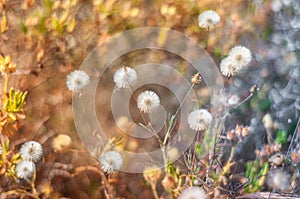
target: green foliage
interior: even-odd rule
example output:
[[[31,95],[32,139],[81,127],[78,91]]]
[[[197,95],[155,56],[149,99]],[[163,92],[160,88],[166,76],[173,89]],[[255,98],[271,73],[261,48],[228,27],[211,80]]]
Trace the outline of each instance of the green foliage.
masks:
[[[275,142],[279,144],[286,144],[287,142],[287,132],[283,130],[279,130],[278,132],[277,130]]]
[[[12,87],[9,93],[8,99],[4,106],[4,110],[7,112],[12,113],[16,113],[20,112],[22,108],[23,108],[25,103],[25,99],[27,95],[27,91],[23,92],[19,91],[15,91],[14,87],[13,89]]]
[[[261,112],[265,112],[270,109],[271,104],[270,100],[262,97],[257,94],[255,94],[252,98],[250,102],[251,108],[255,108],[259,110]]]
[[[214,50],[214,54],[218,59],[222,59],[222,49],[219,47],[215,47]]]
[[[178,176],[179,178],[180,172],[179,168],[176,168],[174,162],[170,161],[168,163],[167,170],[168,174],[169,174],[176,178],[177,180]]]
[[[2,142],[2,150],[0,154],[0,175],[5,174],[6,177],[13,177],[17,182],[17,177],[15,172],[15,168],[16,166],[22,159],[20,155],[20,153],[14,153],[12,148],[10,148],[9,141],[10,140],[6,140],[8,141]]]
[[[20,23],[20,24],[22,32],[25,34],[28,32],[28,28],[22,20]]]
[[[260,168],[258,160],[253,161],[255,162],[249,161],[247,162],[246,167],[245,177],[250,179],[249,186],[248,185],[245,189],[245,191],[249,193],[259,191],[257,190],[261,190],[264,185],[265,179],[266,179],[266,175],[269,169],[269,163],[266,162],[262,164],[262,165]]]
[[[261,34],[261,36],[265,41],[268,40],[273,32],[273,30],[272,26],[268,25],[266,25],[266,28],[265,26],[264,30]]]

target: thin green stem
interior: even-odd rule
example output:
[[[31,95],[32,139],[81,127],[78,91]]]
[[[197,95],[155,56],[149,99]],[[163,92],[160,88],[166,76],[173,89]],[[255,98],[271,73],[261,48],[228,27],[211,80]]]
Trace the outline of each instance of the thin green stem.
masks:
[[[193,89],[194,88],[194,84],[193,83],[190,89],[180,104],[174,115],[172,115],[169,121],[169,125],[165,136],[164,138],[163,145],[165,146],[167,142],[169,137],[175,126],[176,122],[176,118],[183,104],[190,93]]]
[[[241,102],[235,106],[232,107],[235,109],[250,99],[253,95],[253,93],[249,93],[251,94]]]

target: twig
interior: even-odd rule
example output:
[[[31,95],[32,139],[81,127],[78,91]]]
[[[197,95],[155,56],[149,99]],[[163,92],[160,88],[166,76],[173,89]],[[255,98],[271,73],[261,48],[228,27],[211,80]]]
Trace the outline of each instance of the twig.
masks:
[[[285,157],[287,157],[287,156],[289,153],[291,149],[292,143],[292,142],[294,139],[294,138],[296,135],[298,131],[298,128],[300,124],[300,118],[299,118],[294,132],[292,137],[291,142],[286,153]]]

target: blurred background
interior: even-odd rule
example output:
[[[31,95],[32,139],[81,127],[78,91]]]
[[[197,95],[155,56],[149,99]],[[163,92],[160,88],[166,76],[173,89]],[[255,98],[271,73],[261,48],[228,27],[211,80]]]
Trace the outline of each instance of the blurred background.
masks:
[[[148,27],[156,27],[169,28],[180,32],[194,39],[205,48],[214,60],[217,66],[233,46],[242,45],[251,50],[253,59],[249,67],[234,78],[228,79],[224,78],[227,93],[243,99],[249,95],[249,90],[255,83],[260,88],[259,92],[236,110],[232,111],[225,121],[225,132],[234,128],[238,124],[251,127],[252,138],[242,144],[236,155],[237,160],[246,154],[245,161],[255,159],[255,150],[260,148],[267,142],[264,118],[271,118],[275,138],[279,130],[286,136],[287,142],[282,148],[286,150],[290,141],[293,149],[297,151],[300,147],[297,142],[300,138],[299,133],[292,139],[300,113],[300,68],[299,64],[300,50],[300,2],[296,0],[203,0],[199,1],[169,0],[134,0],[130,1],[106,0],[64,0],[60,1],[42,0],[1,0],[0,5],[1,34],[0,39],[0,54],[10,55],[13,62],[17,64],[16,72],[10,76],[9,86],[28,93],[25,108],[25,118],[12,139],[15,143],[21,143],[27,140],[37,140],[42,144],[45,151],[43,163],[38,165],[37,182],[37,189],[44,193],[45,198],[105,198],[104,190],[110,190],[117,198],[153,198],[151,188],[144,181],[142,175],[119,172],[109,185],[103,184],[105,175],[83,166],[91,166],[99,167],[98,161],[87,151],[79,138],[74,125],[72,111],[72,94],[66,87],[66,77],[71,71],[78,69],[91,50],[114,34],[135,28]],[[154,52],[130,54],[115,61],[112,65],[117,68],[121,65],[135,65],[146,60],[161,62],[171,56],[159,51]],[[216,27],[208,32],[198,26],[198,15],[205,10],[214,10],[220,15],[221,21]],[[99,120],[104,120],[113,137],[118,130],[110,112],[110,105],[98,99],[97,103]],[[60,134],[68,135],[71,139],[70,145],[62,149],[54,145],[53,141]],[[189,64],[183,61],[175,63],[177,68],[182,74],[192,73]],[[6,191],[19,186],[1,177],[1,190]],[[111,87],[113,68],[103,81],[104,86]],[[133,142],[130,146],[137,151],[144,144]],[[197,91],[201,96],[208,96],[207,90],[204,88]],[[172,94],[167,91],[162,91],[167,99]],[[163,193],[163,187],[158,185],[158,192]],[[68,142],[61,138],[55,142]],[[244,152],[250,148],[254,153]],[[2,87],[4,79],[0,79]]]

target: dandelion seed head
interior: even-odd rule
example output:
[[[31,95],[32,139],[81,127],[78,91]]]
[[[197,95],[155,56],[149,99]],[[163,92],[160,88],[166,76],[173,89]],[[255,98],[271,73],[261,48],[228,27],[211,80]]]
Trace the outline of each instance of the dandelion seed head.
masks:
[[[100,165],[102,170],[106,173],[113,173],[115,171],[120,170],[123,164],[123,159],[120,153],[116,151],[108,151],[104,153],[103,153],[100,158]]]
[[[207,110],[203,109],[196,109],[189,114],[188,119],[188,123],[190,128],[196,131],[200,131],[205,130],[209,127],[212,121],[212,116]]]
[[[196,187],[190,187],[183,190],[179,197],[179,199],[205,199],[206,197],[205,191],[201,188],[194,186]]]
[[[236,67],[238,71],[249,64],[252,58],[251,53],[249,49],[243,46],[235,46],[229,51],[228,56],[229,57],[231,58],[232,64]]]
[[[155,92],[148,90],[139,94],[139,96],[137,98],[137,105],[138,109],[142,112],[149,113],[155,108],[157,108],[160,104],[160,99],[158,95]]]
[[[238,70],[238,69],[233,63],[232,59],[229,57],[227,57],[223,59],[220,64],[220,70],[223,75],[227,77],[235,76],[237,74]]]
[[[18,165],[17,163],[16,169],[16,173],[19,178],[28,180],[32,178],[34,174],[35,170],[35,165],[32,161],[25,160],[21,161]]]
[[[114,81],[118,89],[119,88],[127,88],[135,83],[136,83],[137,79],[137,75],[136,71],[132,68],[128,67],[122,67],[115,72],[114,77]]]
[[[43,155],[43,150],[42,145],[35,141],[29,141],[25,143],[24,143],[21,148],[20,151],[21,157],[25,160],[31,161],[36,163],[41,160],[41,159]]]
[[[199,15],[198,20],[199,26],[202,28],[209,28],[213,27],[219,23],[220,22],[220,18],[219,14],[214,11],[210,10],[206,10],[208,11],[205,11]]]
[[[74,70],[76,71],[71,72],[67,77],[66,83],[69,90],[73,92],[74,92],[78,91],[82,89],[88,85],[90,81],[90,78],[88,74],[83,71],[79,70]]]

